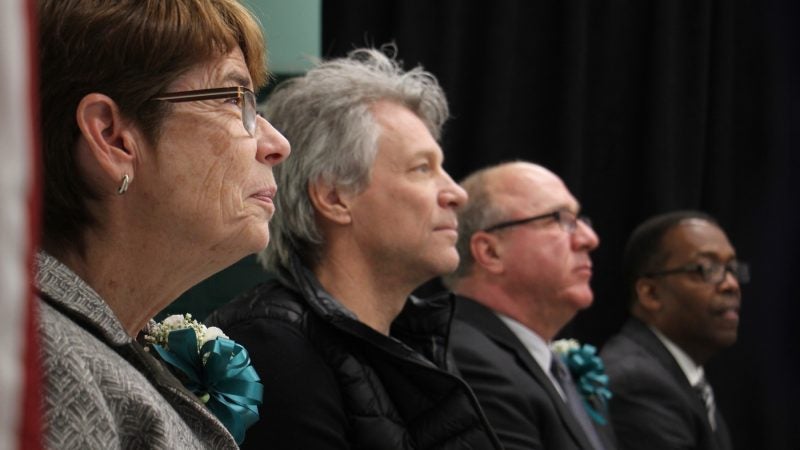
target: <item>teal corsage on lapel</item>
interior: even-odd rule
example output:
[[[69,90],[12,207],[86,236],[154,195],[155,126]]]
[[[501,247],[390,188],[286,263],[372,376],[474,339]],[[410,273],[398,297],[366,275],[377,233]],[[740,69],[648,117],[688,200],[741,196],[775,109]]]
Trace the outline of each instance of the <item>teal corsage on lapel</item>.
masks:
[[[580,345],[575,339],[563,339],[553,342],[551,346],[553,351],[560,356],[569,370],[579,392],[583,398],[585,409],[592,420],[601,425],[605,425],[607,420],[604,414],[607,409],[607,402],[613,396],[608,387],[609,380],[606,374],[602,360],[596,353],[596,348],[588,344]]]
[[[190,314],[170,316],[160,323],[151,322],[144,336],[146,348],[155,352],[177,378],[206,405],[229,431],[239,445],[243,442],[246,429],[258,421],[258,406],[262,404],[263,390],[259,377],[252,366],[248,353],[242,346],[229,339],[217,327],[208,327],[192,319]]]

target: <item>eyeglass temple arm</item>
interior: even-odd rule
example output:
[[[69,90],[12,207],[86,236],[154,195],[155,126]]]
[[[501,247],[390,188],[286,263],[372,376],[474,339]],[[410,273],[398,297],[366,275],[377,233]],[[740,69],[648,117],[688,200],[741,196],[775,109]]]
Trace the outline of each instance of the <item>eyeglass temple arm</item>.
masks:
[[[244,95],[247,90],[241,87],[237,87],[233,88],[217,88],[204,90],[167,93],[153,97],[152,100],[161,100],[175,102],[195,101],[196,100],[215,99],[232,98],[233,96]]]

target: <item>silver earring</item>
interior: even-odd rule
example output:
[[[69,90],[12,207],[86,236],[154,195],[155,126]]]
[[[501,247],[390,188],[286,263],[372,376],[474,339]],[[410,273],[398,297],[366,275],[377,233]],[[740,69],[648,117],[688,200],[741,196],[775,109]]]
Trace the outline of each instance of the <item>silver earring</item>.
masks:
[[[120,187],[119,187],[117,191],[118,195],[120,195],[124,194],[127,190],[129,186],[130,179],[128,174],[124,174],[123,178],[122,179],[122,183]]]

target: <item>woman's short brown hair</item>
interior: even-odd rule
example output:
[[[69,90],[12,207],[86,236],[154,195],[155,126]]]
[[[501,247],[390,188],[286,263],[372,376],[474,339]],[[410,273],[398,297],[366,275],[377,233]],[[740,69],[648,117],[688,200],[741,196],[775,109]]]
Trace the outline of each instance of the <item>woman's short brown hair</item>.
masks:
[[[255,87],[263,87],[267,80],[265,43],[258,20],[235,0],[38,0],[39,27],[41,124],[44,170],[44,248],[57,253],[67,249],[83,250],[82,234],[97,221],[89,211],[86,200],[99,198],[80,174],[74,155],[79,130],[75,117],[77,106],[82,98],[92,92],[104,93],[116,102],[123,116],[137,124],[150,144],[158,143],[160,126],[169,110],[169,103],[148,101],[194,65],[228,53],[237,46],[241,48]]]

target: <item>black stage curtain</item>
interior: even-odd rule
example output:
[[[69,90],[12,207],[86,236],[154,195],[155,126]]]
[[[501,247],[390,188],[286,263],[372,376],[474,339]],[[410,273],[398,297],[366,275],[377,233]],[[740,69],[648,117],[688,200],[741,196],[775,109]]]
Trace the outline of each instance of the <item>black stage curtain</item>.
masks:
[[[355,47],[395,42],[407,69],[419,64],[436,74],[447,93],[453,114],[443,141],[448,171],[457,179],[482,166],[520,158],[543,164],[561,176],[589,214],[602,241],[594,255],[596,303],[573,321],[566,333],[599,345],[623,323],[626,305],[620,281],[621,252],[630,230],[647,216],[669,210],[690,208],[708,211],[720,221],[743,259],[752,262],[752,282],[743,288],[743,306],[739,342],[706,365],[722,411],[731,426],[737,449],[796,449],[798,416],[792,409],[800,400],[796,371],[800,335],[793,323],[799,310],[791,276],[798,267],[800,216],[797,210],[795,173],[798,168],[798,63],[800,32],[793,28],[800,18],[798,4],[792,1],[720,0],[495,0],[487,3],[458,0],[323,0],[323,49],[325,56],[340,56]]]

